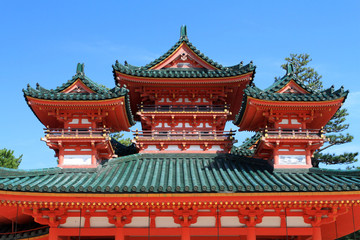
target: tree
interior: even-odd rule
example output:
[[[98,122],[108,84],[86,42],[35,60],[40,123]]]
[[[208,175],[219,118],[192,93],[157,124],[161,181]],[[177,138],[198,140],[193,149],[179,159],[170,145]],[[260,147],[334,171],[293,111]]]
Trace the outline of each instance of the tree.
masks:
[[[24,155],[20,155],[17,159],[14,155],[14,151],[13,150],[9,150],[5,148],[4,149],[0,149],[0,167],[10,168],[17,169],[20,163],[21,163],[22,157]]]
[[[323,151],[337,145],[340,145],[351,142],[353,140],[353,136],[348,133],[347,132],[344,136],[343,132],[347,130],[350,124],[345,123],[346,119],[345,117],[349,115],[346,108],[340,108],[335,114],[332,118],[323,129],[327,132],[326,133],[327,140],[323,147],[316,151],[312,159],[312,163],[314,167],[319,167],[319,163],[330,164],[348,164],[356,162],[358,153],[344,153],[339,155],[327,153],[323,153]],[[322,76],[313,68],[307,65],[312,61],[309,54],[290,54],[290,57],[285,58],[286,63],[280,66],[286,70],[287,64],[292,63],[294,67],[294,72],[298,79],[315,91],[319,91],[323,90],[323,85],[321,80]],[[277,81],[281,78],[275,78],[275,81]]]
[[[126,146],[130,146],[132,143],[132,139],[130,138],[124,138],[123,139],[124,135],[123,133],[116,132],[118,133],[113,133],[112,132],[111,137],[116,140],[120,143]]]

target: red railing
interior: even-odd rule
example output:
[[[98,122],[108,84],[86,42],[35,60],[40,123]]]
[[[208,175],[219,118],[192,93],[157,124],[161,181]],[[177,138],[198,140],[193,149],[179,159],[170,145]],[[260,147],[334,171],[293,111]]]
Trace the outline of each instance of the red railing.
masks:
[[[169,131],[165,132],[159,131],[133,131],[136,139],[141,140],[147,140],[151,139],[162,140],[221,140],[230,139],[234,138],[231,136],[235,135],[235,131],[205,131],[207,132],[201,131],[185,131],[177,132]]]
[[[108,129],[98,128],[86,128],[82,129],[80,128],[75,129],[67,128],[69,129],[59,128],[45,128],[44,131],[47,137],[75,137],[79,138],[84,137],[104,137],[108,136],[110,132]]]
[[[265,128],[266,129],[262,129],[262,135],[269,138],[323,138],[324,136],[324,132],[323,130],[305,129],[280,129],[282,128],[277,129],[273,129]]]
[[[225,110],[229,110],[227,105],[138,105],[139,109],[143,112],[224,112]]]

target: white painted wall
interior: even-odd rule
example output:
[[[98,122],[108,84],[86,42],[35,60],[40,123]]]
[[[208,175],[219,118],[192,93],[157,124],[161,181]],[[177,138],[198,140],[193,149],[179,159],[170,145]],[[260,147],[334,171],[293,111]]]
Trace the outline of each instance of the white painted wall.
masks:
[[[172,217],[156,217],[155,219],[155,223],[157,228],[176,228],[181,227],[181,225],[174,222],[174,218]]]
[[[91,165],[91,155],[64,155],[63,165]]]
[[[59,225],[60,228],[75,228],[84,227],[85,219],[85,217],[81,217],[81,225],[80,222],[80,217],[69,217],[66,219],[66,223],[62,224]]]
[[[114,224],[110,224],[109,221],[108,217],[91,217],[90,220],[90,226],[94,228],[108,228],[115,227],[115,225]]]

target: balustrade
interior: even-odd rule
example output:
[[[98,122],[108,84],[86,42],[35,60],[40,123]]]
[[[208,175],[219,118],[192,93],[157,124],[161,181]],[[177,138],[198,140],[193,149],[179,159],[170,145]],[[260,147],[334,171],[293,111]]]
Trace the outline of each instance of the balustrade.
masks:
[[[108,136],[110,132],[109,129],[101,128],[78,128],[74,129],[70,128],[45,128],[44,131],[47,137],[57,138],[58,137],[64,138],[65,137],[74,137],[78,138],[91,137],[104,137]]]
[[[282,128],[276,129],[272,129],[266,128],[261,130],[263,136],[267,138],[317,138],[324,138],[324,132],[323,130],[313,129],[280,129]]]
[[[133,131],[136,139],[145,140],[153,139],[160,140],[223,140],[230,139],[234,138],[231,136],[235,135],[235,131],[183,131],[179,132],[171,131],[158,131],[152,130],[154,131]]]
[[[228,106],[226,105],[140,105],[138,106],[142,112],[223,112],[228,111]]]

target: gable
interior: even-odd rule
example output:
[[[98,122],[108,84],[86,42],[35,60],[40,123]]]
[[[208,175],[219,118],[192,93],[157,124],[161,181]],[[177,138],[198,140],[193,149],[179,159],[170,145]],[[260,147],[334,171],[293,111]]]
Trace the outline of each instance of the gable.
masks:
[[[78,78],[75,82],[68,87],[61,91],[63,93],[96,93],[88,87],[79,79]]]
[[[157,70],[171,68],[197,68],[211,70],[216,70],[216,68],[209,64],[205,61],[197,54],[192,50],[190,48],[184,41],[175,51],[162,61],[150,69]]]
[[[294,80],[290,80],[285,86],[280,89],[281,90],[276,91],[276,93],[281,93],[298,94],[309,94],[309,92],[296,83]]]

